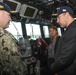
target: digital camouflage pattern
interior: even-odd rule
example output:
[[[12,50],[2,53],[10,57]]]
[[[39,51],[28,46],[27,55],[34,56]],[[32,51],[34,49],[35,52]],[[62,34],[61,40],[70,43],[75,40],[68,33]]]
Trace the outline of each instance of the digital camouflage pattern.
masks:
[[[26,73],[27,69],[25,64],[22,63],[24,62],[20,59],[19,52],[19,46],[17,41],[12,34],[0,27],[0,75],[26,75]]]

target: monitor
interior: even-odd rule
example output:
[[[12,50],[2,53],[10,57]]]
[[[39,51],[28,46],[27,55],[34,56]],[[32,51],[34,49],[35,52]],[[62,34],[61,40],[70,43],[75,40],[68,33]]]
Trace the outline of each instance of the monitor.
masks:
[[[32,6],[31,6],[24,4],[21,6],[20,13],[21,18],[22,17],[29,18],[35,18],[37,14],[38,10],[38,9]]]
[[[12,0],[3,0],[3,2],[7,4],[11,9],[11,10],[19,12],[18,11],[20,10],[21,4],[22,3]]]

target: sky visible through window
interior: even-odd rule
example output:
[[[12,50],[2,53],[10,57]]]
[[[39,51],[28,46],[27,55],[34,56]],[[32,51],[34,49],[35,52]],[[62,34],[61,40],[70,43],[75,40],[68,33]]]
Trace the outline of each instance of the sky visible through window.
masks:
[[[45,37],[49,37],[49,30],[48,26],[43,26],[43,29]]]
[[[18,38],[22,37],[22,32],[21,23],[19,22],[10,22],[9,27],[10,28],[5,29],[8,31],[13,34],[16,39],[20,39]]]
[[[41,34],[40,25],[36,24],[25,24],[26,28],[27,36],[29,36],[33,39],[39,39],[37,38],[41,37]],[[5,29],[8,31],[14,35],[14,36],[17,40],[22,37],[23,37],[22,33],[22,29],[21,24],[20,22],[16,22],[12,21],[13,22],[10,22],[9,28]],[[43,30],[45,37],[45,38],[49,37],[49,31],[48,26],[43,26]],[[60,28],[58,28],[58,32],[61,37],[61,32]]]
[[[27,36],[31,36],[31,38],[36,39],[40,37],[41,37],[41,35],[40,26],[36,24],[25,24],[27,33]]]

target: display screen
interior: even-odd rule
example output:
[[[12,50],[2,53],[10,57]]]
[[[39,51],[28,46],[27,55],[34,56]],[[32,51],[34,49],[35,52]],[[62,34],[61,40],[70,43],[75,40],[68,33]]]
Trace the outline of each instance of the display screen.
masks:
[[[33,16],[35,12],[35,9],[28,7],[27,7],[25,11],[24,16],[34,17]]]

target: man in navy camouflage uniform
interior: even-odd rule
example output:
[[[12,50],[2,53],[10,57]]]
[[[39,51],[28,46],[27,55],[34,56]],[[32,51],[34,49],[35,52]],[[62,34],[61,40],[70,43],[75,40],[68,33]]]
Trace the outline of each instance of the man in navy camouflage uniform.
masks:
[[[14,38],[12,34],[5,30],[5,29],[9,27],[9,24],[11,20],[11,13],[15,13],[14,12],[10,10],[10,9],[5,3],[1,2],[0,3],[0,75],[26,75],[26,66],[22,63],[24,62],[20,59],[19,52],[19,46],[17,40]]]

